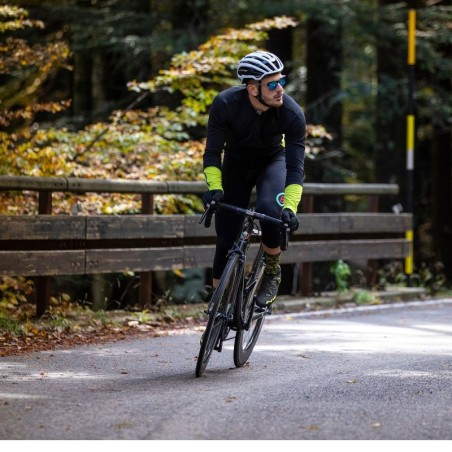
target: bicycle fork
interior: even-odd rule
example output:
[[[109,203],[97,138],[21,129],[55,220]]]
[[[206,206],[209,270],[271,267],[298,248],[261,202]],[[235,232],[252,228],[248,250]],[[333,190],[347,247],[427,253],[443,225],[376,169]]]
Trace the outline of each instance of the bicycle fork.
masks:
[[[261,278],[265,268],[265,264],[263,264],[253,276],[252,280],[247,282],[246,287],[244,293],[244,299],[247,305],[244,311],[250,313],[243,326],[244,330],[248,331],[250,327],[252,321],[264,315],[266,313],[254,313],[254,310],[257,286]],[[253,306],[249,306],[250,303]]]

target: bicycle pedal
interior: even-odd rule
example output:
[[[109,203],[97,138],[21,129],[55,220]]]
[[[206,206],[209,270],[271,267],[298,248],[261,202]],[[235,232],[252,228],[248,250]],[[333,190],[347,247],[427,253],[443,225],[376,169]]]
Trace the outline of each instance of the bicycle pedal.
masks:
[[[254,311],[256,314],[271,315],[272,313],[272,305],[267,306],[265,307],[261,307],[256,305]]]

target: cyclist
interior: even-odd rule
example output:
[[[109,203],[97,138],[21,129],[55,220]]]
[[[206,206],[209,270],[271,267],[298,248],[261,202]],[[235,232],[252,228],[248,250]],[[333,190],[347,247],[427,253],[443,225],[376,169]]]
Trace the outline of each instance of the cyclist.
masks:
[[[203,158],[204,172],[209,190],[202,195],[205,207],[215,200],[245,208],[249,205],[253,188],[257,189],[256,210],[273,217],[280,218],[289,225],[291,232],[297,231],[299,224],[296,214],[303,188],[306,123],[304,113],[294,100],[284,92],[287,77],[282,73],[284,66],[280,59],[274,54],[264,51],[256,51],[247,55],[239,61],[237,75],[242,85],[229,88],[218,94],[211,105],[207,129],[207,141]],[[261,309],[275,301],[281,279],[280,256],[280,231],[273,225],[264,222],[261,227],[266,266],[262,284],[257,297],[257,304]],[[213,265],[213,288],[217,287],[227,260],[227,253],[236,238],[241,226],[241,217],[219,210],[215,216],[216,239],[216,250]]]

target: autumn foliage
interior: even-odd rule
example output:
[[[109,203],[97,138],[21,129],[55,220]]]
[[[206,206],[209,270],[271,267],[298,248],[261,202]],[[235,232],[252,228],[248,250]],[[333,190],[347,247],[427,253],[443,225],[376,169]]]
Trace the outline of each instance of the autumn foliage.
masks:
[[[6,41],[0,45],[0,73],[6,81],[0,88],[0,126],[13,126],[19,123],[27,124],[27,120],[32,120],[37,112],[48,112],[55,113],[63,110],[70,105],[70,101],[66,100],[43,102],[39,100],[40,89],[48,77],[63,66],[69,55],[69,49],[66,43],[58,41],[43,45],[39,44],[29,45],[26,40],[15,37],[13,33],[31,27],[44,28],[44,24],[40,21],[28,19],[28,12],[20,7],[4,5],[0,7],[0,35],[6,35]]]
[[[262,46],[272,28],[296,27],[296,21],[287,17],[277,17],[247,26],[243,29],[231,29],[211,38],[194,51],[174,55],[168,68],[162,69],[155,78],[146,82],[131,81],[128,88],[141,96],[160,91],[177,94],[181,104],[172,110],[162,105],[145,110],[137,109],[113,112],[108,122],[92,124],[78,131],[72,131],[62,128],[42,128],[30,121],[12,122],[16,118],[29,119],[41,108],[58,111],[57,103],[34,103],[31,97],[23,108],[3,109],[2,119],[12,126],[12,133],[0,133],[0,174],[17,175],[153,180],[203,180],[202,167],[203,139],[193,138],[195,130],[199,137],[205,128],[209,104],[219,91],[236,83],[235,68],[238,58]],[[12,38],[2,50],[8,57],[4,70],[10,73],[14,70],[30,71],[29,66],[34,68],[34,74],[40,74],[41,80],[68,56],[68,49],[61,43],[35,48]],[[87,195],[80,198],[56,193],[54,201],[54,213],[68,213],[75,202],[81,205],[84,213],[122,214],[138,212],[139,200],[131,195]],[[189,213],[202,209],[198,196],[166,196],[156,198],[156,213]],[[24,203],[6,194],[0,194],[0,214],[33,213],[35,203]],[[25,11],[6,7],[0,12],[4,17],[13,18],[17,28],[24,26],[44,26],[27,20]],[[18,101],[11,101],[9,105],[21,105]],[[322,128],[315,132],[327,136]],[[13,30],[14,26],[10,24],[7,31]]]

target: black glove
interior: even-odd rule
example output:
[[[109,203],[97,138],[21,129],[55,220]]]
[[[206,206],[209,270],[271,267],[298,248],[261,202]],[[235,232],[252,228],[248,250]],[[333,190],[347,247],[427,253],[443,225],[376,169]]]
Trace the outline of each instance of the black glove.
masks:
[[[286,224],[287,224],[290,230],[290,233],[294,233],[299,227],[299,221],[295,213],[294,214],[291,210],[286,208],[282,210],[281,216],[281,220]]]
[[[202,195],[202,200],[205,208],[206,208],[213,202],[211,201],[220,202],[223,198],[223,191],[221,190],[209,190],[211,191],[204,192]]]

